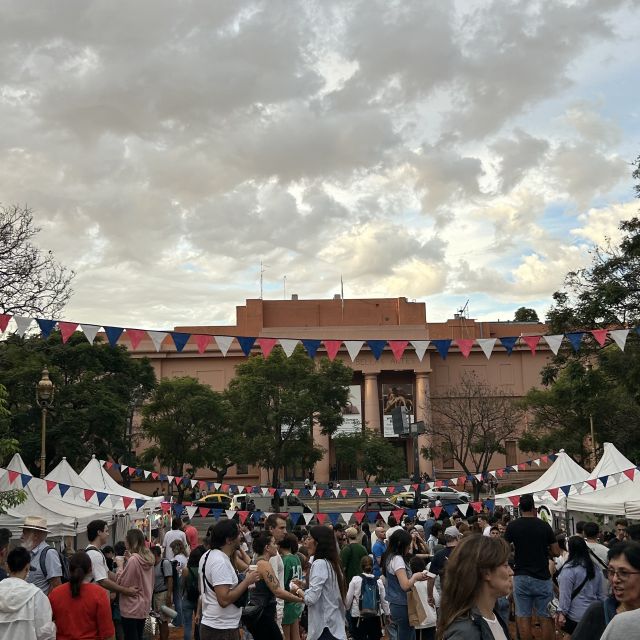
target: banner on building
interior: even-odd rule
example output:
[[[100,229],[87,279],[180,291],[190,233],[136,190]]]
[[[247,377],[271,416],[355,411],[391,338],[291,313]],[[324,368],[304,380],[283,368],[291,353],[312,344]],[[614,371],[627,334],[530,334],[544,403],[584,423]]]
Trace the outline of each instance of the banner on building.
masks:
[[[392,410],[398,407],[404,407],[408,410],[410,417],[410,422],[415,422],[414,407],[414,393],[412,384],[399,383],[395,384],[382,384],[382,391],[383,437],[397,437],[393,429]]]
[[[349,388],[349,398],[346,406],[342,409],[343,423],[336,430],[335,435],[358,433],[362,431],[363,420],[362,419],[362,390],[360,385],[351,385]]]

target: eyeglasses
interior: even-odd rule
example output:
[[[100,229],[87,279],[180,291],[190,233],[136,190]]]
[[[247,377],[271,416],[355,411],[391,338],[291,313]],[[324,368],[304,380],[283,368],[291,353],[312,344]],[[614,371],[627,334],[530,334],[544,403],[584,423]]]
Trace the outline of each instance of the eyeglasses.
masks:
[[[619,569],[607,568],[607,575],[609,579],[612,579],[616,574],[620,581],[626,581],[630,575],[636,575],[640,574],[640,572],[635,572],[624,569]]]

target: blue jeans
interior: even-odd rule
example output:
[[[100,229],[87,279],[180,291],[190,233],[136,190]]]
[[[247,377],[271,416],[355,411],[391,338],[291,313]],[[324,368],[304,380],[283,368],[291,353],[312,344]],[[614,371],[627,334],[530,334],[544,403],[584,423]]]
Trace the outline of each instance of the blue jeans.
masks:
[[[192,640],[193,617],[197,607],[197,604],[192,602],[185,597],[182,601],[182,619],[184,632],[183,636],[184,640]],[[198,627],[196,626],[194,639],[199,640]]]
[[[406,605],[399,605],[390,603],[390,611],[393,622],[397,630],[397,640],[416,640],[415,629],[409,625],[408,609]]]
[[[545,618],[551,617],[547,608],[553,597],[553,588],[551,579],[543,580],[524,575],[516,575],[513,579],[513,594],[515,605],[515,611],[516,617],[527,618],[531,618],[534,608],[538,617]]]
[[[177,616],[172,620],[174,627],[179,627],[183,625],[182,597],[182,580],[179,575],[178,578],[174,581],[173,592],[173,602],[174,608],[177,612]]]

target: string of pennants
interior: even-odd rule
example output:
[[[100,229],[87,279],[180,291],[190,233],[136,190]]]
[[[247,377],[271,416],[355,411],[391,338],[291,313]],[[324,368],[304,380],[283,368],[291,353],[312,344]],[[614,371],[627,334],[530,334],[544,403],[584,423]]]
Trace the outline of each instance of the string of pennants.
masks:
[[[557,458],[557,454],[549,453],[534,459],[486,472],[452,478],[405,485],[396,484],[367,487],[354,487],[334,489],[326,488],[279,488],[223,483],[193,479],[186,476],[170,475],[108,461],[99,461],[108,470],[113,469],[129,476],[164,482],[194,489],[219,491],[230,494],[250,494],[266,496],[287,496],[292,495],[306,497],[333,498],[342,498],[362,496],[364,494],[368,497],[391,495],[400,491],[430,490],[436,487],[463,486],[466,481],[473,482],[474,479],[480,482],[488,480],[492,477],[496,479],[503,478],[506,474],[523,471],[528,467],[554,462]]]
[[[421,362],[430,346],[445,360],[452,346],[456,348],[467,359],[476,345],[489,360],[498,343],[510,356],[515,347],[524,345],[534,356],[542,340],[556,356],[565,338],[575,352],[579,351],[584,339],[590,339],[602,348],[609,340],[624,351],[627,339],[631,329],[596,329],[553,335],[525,335],[496,338],[412,340],[375,340],[301,339],[200,334],[171,331],[160,331],[80,323],[5,314],[0,314],[0,333],[7,331],[11,318],[15,324],[14,334],[23,337],[35,321],[43,337],[48,338],[56,327],[60,331],[62,342],[66,343],[76,330],[81,331],[89,342],[93,343],[99,331],[103,329],[109,343],[112,347],[116,346],[123,335],[127,337],[133,351],[137,349],[144,338],[149,337],[158,353],[164,344],[173,344],[177,352],[182,352],[190,340],[195,344],[199,353],[204,353],[214,342],[225,358],[235,340],[246,357],[255,349],[259,349],[264,357],[268,357],[275,346],[279,344],[289,358],[300,343],[312,359],[319,349],[323,348],[330,360],[334,360],[343,344],[353,362],[365,345],[378,361],[388,345],[396,361],[400,360],[408,348],[412,347]],[[640,326],[632,329],[640,336]]]

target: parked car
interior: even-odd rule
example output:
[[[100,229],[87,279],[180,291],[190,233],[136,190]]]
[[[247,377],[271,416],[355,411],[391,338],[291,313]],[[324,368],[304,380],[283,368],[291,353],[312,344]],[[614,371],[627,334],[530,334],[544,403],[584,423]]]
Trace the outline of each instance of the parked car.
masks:
[[[441,501],[445,499],[457,498],[467,503],[470,499],[470,495],[468,493],[459,491],[452,487],[444,486],[442,487],[433,487],[432,489],[422,492],[422,496],[427,499],[432,500],[440,499]]]
[[[264,496],[257,494],[237,494],[233,496],[229,509],[242,511],[255,510],[266,512],[273,512],[278,505],[279,511],[284,512],[313,513],[313,510],[297,497],[293,494],[286,496]],[[253,509],[248,508],[252,502]]]
[[[423,498],[421,504],[422,509],[426,507],[432,508],[437,506],[446,507],[451,505],[455,505],[468,504],[468,501],[460,498],[454,497],[444,497],[446,498],[431,499]]]
[[[228,494],[220,493],[211,493],[213,494],[208,494],[193,502],[193,506],[201,506],[226,510],[231,508],[232,499]]]
[[[415,497],[415,491],[408,491],[406,492],[401,492],[389,496],[388,500],[393,503],[399,506],[412,508],[414,503]]]
[[[393,511],[400,510],[406,513],[406,508],[399,505],[387,499],[378,499],[376,498],[363,503],[358,507],[357,511],[368,511],[372,512],[389,511]]]

